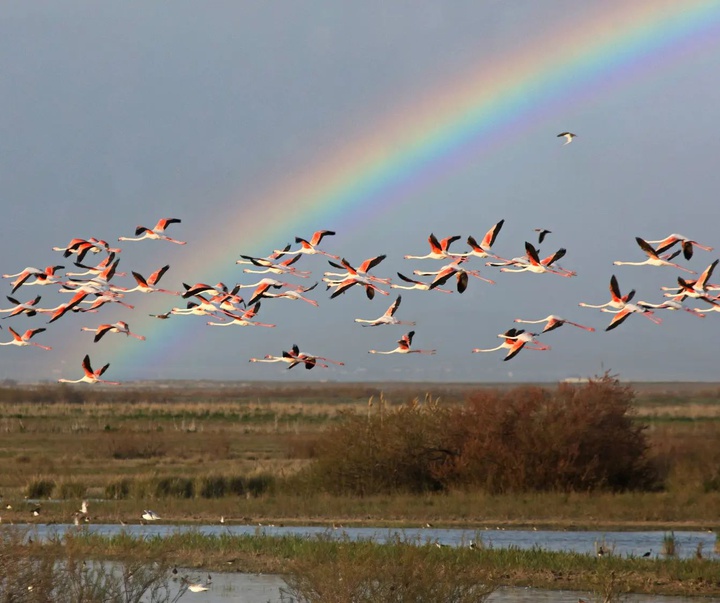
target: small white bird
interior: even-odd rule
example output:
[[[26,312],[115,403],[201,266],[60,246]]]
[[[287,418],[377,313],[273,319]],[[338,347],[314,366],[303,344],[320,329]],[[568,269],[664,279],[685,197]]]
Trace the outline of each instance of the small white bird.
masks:
[[[143,510],[143,512],[141,518],[146,521],[154,521],[160,519],[160,518],[154,511],[150,510]]]
[[[577,135],[571,132],[567,131],[561,133],[556,136],[559,137],[564,137],[568,140],[562,145],[564,146],[572,142],[573,138]]]
[[[196,583],[198,584],[189,584],[187,589],[194,593],[207,591],[210,589],[209,588],[200,583]]]

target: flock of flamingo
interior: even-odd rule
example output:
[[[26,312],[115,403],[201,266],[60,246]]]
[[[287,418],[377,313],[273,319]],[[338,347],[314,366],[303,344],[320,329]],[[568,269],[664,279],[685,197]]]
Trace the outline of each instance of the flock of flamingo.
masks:
[[[439,239],[433,234],[428,237],[430,252],[424,255],[404,255],[409,260],[433,260],[442,263],[437,270],[413,270],[413,278],[397,271],[398,281],[370,273],[386,259],[385,255],[375,256],[356,265],[319,247],[335,232],[319,229],[309,240],[296,236],[297,249],[288,245],[264,257],[241,255],[235,264],[247,265],[243,273],[266,275],[254,283],[238,283],[231,287],[224,284],[183,283],[184,292],[159,288],[158,283],[171,267],[166,264],[146,277],[136,271],[130,271],[136,285],[130,288],[117,283],[116,279],[128,275],[118,270],[121,250],[98,238],[74,238],[66,246],[51,248],[82,270],[62,273],[64,266],[54,264],[42,269],[27,267],[13,274],[2,274],[3,279],[13,279],[9,308],[0,310],[8,318],[46,316],[49,325],[71,312],[94,316],[103,306],[117,304],[133,310],[129,295],[139,293],[182,297],[184,303],[152,316],[158,319],[189,315],[206,317],[208,326],[253,326],[271,328],[277,326],[256,320],[263,304],[282,298],[318,306],[318,301],[305,295],[317,289],[318,281],[308,287],[276,278],[310,278],[311,271],[297,269],[303,255],[323,255],[335,271],[326,271],[321,277],[331,300],[361,287],[370,300],[379,295],[390,296],[390,289],[423,291],[433,293],[464,293],[472,279],[492,285],[495,281],[482,275],[477,267],[470,268],[470,260],[485,260],[485,266],[507,273],[527,272],[546,274],[548,278],[572,278],[576,273],[559,265],[567,250],[561,248],[543,259],[534,243],[525,241],[525,254],[507,260],[492,250],[505,221],[500,219],[479,242],[471,235],[467,239],[468,251],[450,251],[451,245],[462,238],[458,235]],[[635,313],[659,324],[658,310],[683,310],[701,319],[709,312],[720,312],[720,285],[709,282],[719,260],[715,259],[694,279],[677,276],[677,284],[662,287],[665,299],[659,303],[633,302],[635,290],[622,294],[616,275],[609,279],[610,300],[601,304],[580,303],[580,307],[593,308],[613,315],[605,330],[615,329]],[[644,261],[614,261],[615,265],[668,267],[695,275],[694,270],[673,261],[680,255],[690,261],[696,248],[709,252],[714,249],[677,233],[654,241],[635,238]],[[513,327],[497,335],[502,341],[497,347],[472,349],[473,354],[506,349],[505,361],[512,359],[523,349],[545,351],[551,347],[536,340],[539,333]],[[307,369],[345,363],[293,346],[279,354],[249,359],[255,363],[284,363],[290,369],[301,364]],[[182,223],[178,218],[163,218],[152,228],[137,226],[134,237],[119,236],[118,241],[157,240],[161,243],[187,244],[164,234],[170,225]],[[41,295],[20,302],[21,292],[34,285],[57,285],[60,292],[70,294],[70,300],[52,308],[40,307]],[[396,318],[403,297],[399,294],[378,318],[354,318],[363,327],[402,325],[414,326],[415,322]],[[76,379],[59,378],[58,382],[120,384],[102,378],[110,363],[94,369],[87,353],[81,361],[82,375]],[[94,343],[109,334],[118,334],[144,341],[144,336],[132,332],[127,322],[95,324],[80,329],[94,333]],[[11,340],[0,342],[2,346],[33,346],[46,350],[52,349],[33,340],[48,327],[15,330],[8,325]],[[369,354],[435,354],[437,350],[412,348],[415,330],[409,330],[388,350],[369,349]],[[553,315],[538,319],[515,319],[515,323],[545,325],[540,333],[547,333],[567,324],[591,332],[596,329]],[[537,227],[537,245],[542,244],[551,231]],[[94,265],[89,265],[87,258],[100,254],[104,257]],[[702,308],[686,305],[689,299],[703,304]],[[241,296],[242,289],[253,289],[248,296]]]

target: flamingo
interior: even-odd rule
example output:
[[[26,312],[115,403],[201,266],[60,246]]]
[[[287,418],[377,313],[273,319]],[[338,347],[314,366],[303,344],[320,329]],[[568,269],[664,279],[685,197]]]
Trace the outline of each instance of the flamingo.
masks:
[[[106,266],[102,272],[89,280],[70,279],[70,282],[64,284],[63,288],[58,291],[63,292],[70,292],[75,293],[80,291],[84,291],[88,293],[100,293],[111,290],[115,292],[124,291],[128,289],[116,286],[110,284],[110,280],[116,275],[116,270],[120,260],[116,259]]]
[[[399,320],[394,316],[401,303],[402,296],[398,295],[397,299],[391,304],[383,315],[374,320],[369,320],[356,318],[354,322],[361,323],[363,327],[369,327],[381,325],[403,325],[414,326],[416,322],[403,321]]]
[[[252,258],[258,261],[266,261],[272,263],[273,259],[274,260],[280,259],[286,252],[290,250],[291,245],[289,244],[282,250],[276,250],[271,254],[264,258],[257,258],[253,256],[249,256],[241,255],[241,259],[237,260],[235,264],[255,264],[251,259]]]
[[[692,274],[696,274],[695,272],[670,261],[681,252],[677,251],[671,255],[666,259],[661,258],[656,251],[650,244],[639,237],[636,237],[636,242],[647,256],[647,259],[641,262],[613,261],[614,265],[627,265],[638,266],[642,265],[661,266],[671,266]]]
[[[340,269],[344,268],[347,272],[343,273],[324,272],[324,277],[330,277],[335,276],[341,279],[345,279],[352,276],[361,275],[370,281],[386,284],[390,284],[391,279],[378,277],[368,274],[369,270],[376,266],[386,258],[385,254],[367,259],[360,264],[357,269],[352,266],[343,258],[340,265],[328,260],[328,263],[332,266]],[[324,280],[329,283],[338,284],[339,280],[334,282],[332,280],[324,278]]]
[[[117,303],[129,309],[134,309],[134,306],[121,300],[124,296],[123,294],[110,290],[98,292],[92,293],[96,296],[94,300],[88,301],[83,300],[81,303],[90,304],[90,307],[80,310],[84,312],[95,312],[101,307],[107,303]]]
[[[651,309],[682,310],[701,318],[705,318],[705,314],[698,309],[683,306],[681,302],[676,300],[666,300],[658,304],[654,304],[643,301],[638,301],[636,304],[642,308]],[[720,309],[720,304],[716,306]]]
[[[534,324],[547,323],[542,332],[543,333],[556,329],[566,324],[572,325],[590,332],[594,332],[595,328],[578,324],[567,320],[555,315],[551,315],[539,320],[531,320],[515,319],[514,322],[519,323]]]
[[[67,272],[65,275],[69,277],[74,276],[81,276],[92,275],[99,276],[109,267],[115,262],[115,253],[111,252],[105,259],[94,267],[86,266],[78,261],[74,264],[81,268],[86,268],[85,272]],[[118,276],[126,276],[126,273],[120,272],[113,273]]]
[[[467,260],[467,257],[459,257],[452,262],[446,265],[437,271],[423,271],[415,270],[413,273],[419,276],[436,276],[428,288],[433,289],[440,285],[445,284],[452,276],[456,276],[458,293],[463,293],[466,289],[468,282],[468,276],[471,275],[492,284],[496,283],[490,279],[487,279],[481,276],[478,271],[464,270],[458,266]]]
[[[123,321],[119,321],[112,324],[103,324],[98,326],[97,328],[81,327],[81,331],[87,331],[96,333],[93,341],[98,342],[106,333],[111,332],[123,334],[127,336],[131,336],[144,342],[145,337],[131,332],[127,323]]]
[[[620,309],[628,302],[631,301],[635,294],[635,290],[634,289],[624,296],[621,295],[617,279],[615,275],[612,274],[609,287],[611,296],[611,300],[605,304],[597,305],[592,305],[582,302],[581,301],[578,305],[582,307],[595,308],[601,308],[610,307]]]
[[[163,320],[168,319],[171,315],[172,313],[173,312],[169,311],[164,313],[158,314],[149,314],[148,316]]]
[[[297,344],[293,344],[291,354],[295,357],[300,359],[304,361],[309,358],[313,359],[322,360],[339,366],[343,366],[346,364],[343,362],[330,359],[314,354],[305,353],[301,353]],[[325,368],[329,368],[326,365]]]
[[[624,322],[631,314],[636,313],[645,316],[656,324],[661,324],[662,320],[659,318],[653,316],[653,312],[647,308],[631,303],[625,303],[621,309],[616,311],[610,310],[606,308],[601,308],[600,311],[614,314],[614,316],[605,330],[608,331],[614,329]]]
[[[164,240],[181,245],[185,245],[187,243],[169,237],[163,234],[169,225],[175,223],[181,223],[181,220],[176,218],[165,218],[159,220],[152,230],[143,226],[137,226],[135,233],[135,238],[123,237],[118,238],[119,241],[137,241],[145,239],[149,239]]]
[[[693,254],[694,246],[707,251],[713,251],[713,247],[703,246],[696,241],[679,234],[670,234],[670,235],[660,240],[646,240],[647,243],[652,244],[657,244],[655,251],[659,254],[669,249],[679,242],[685,259],[690,260]]]
[[[389,295],[389,293],[373,284],[368,276],[359,273],[355,273],[340,281],[336,281],[325,278],[324,279],[327,284],[327,288],[336,287],[335,291],[329,296],[333,299],[342,294],[355,285],[361,285],[365,287],[367,297],[372,300],[376,291],[383,295]]]
[[[450,254],[448,250],[450,245],[455,241],[461,238],[459,235],[447,237],[439,241],[433,233],[431,233],[428,238],[431,249],[430,253],[424,256],[405,255],[404,259],[440,259],[453,258],[453,255]]]
[[[572,141],[577,135],[571,132],[567,131],[566,131],[557,135],[557,137],[564,137],[567,139],[565,143],[563,143],[563,147],[564,146],[571,143]]]
[[[675,293],[665,294],[666,297],[672,297],[673,300],[681,302],[688,297],[703,300],[713,305],[717,305],[716,298],[711,298],[707,295],[710,289],[708,282],[711,277],[714,270],[720,260],[716,260],[706,268],[696,280],[689,281],[678,276],[678,283],[679,287],[675,289],[663,287],[663,290],[675,291]]]
[[[280,293],[263,293],[262,297],[271,298],[285,298],[293,300],[302,300],[314,306],[318,307],[318,302],[303,296],[302,293],[306,293],[316,288],[318,282],[306,288],[302,288],[299,290],[287,290]]]
[[[538,245],[542,244],[547,234],[551,234],[552,232],[551,230],[539,228],[535,228],[534,231],[538,233]]]
[[[50,350],[53,348],[29,341],[35,335],[46,330],[45,328],[28,329],[21,335],[15,331],[12,327],[8,327],[13,339],[7,342],[0,342],[0,345],[33,346],[46,350]]]
[[[109,381],[101,379],[101,377],[111,364],[109,362],[99,369],[93,370],[91,366],[89,355],[86,354],[81,365],[85,374],[80,378],[76,380],[70,380],[62,378],[58,379],[58,382],[63,383],[78,383],[82,382],[91,383],[102,383],[112,385],[120,385],[120,382]]]
[[[265,278],[254,284],[238,285],[239,288],[246,288],[255,287],[255,288],[247,304],[249,306],[260,300],[271,287],[277,289],[284,287],[286,287],[292,290],[298,290],[303,288],[298,285],[294,285],[269,278]]]
[[[168,264],[153,272],[146,280],[140,273],[133,271],[131,272],[137,283],[137,286],[133,288],[123,290],[127,293],[137,291],[144,293],[158,292],[173,295],[180,295],[180,293],[175,291],[170,291],[165,289],[154,287],[156,285],[169,268]]]
[[[477,242],[472,236],[468,236],[467,243],[471,248],[471,251],[463,254],[452,254],[455,256],[459,256],[466,257],[473,256],[481,258],[493,257],[501,260],[503,259],[491,252],[491,248],[495,241],[504,223],[504,219],[502,219],[491,228],[487,232],[479,244]]]
[[[330,254],[317,248],[317,246],[325,236],[331,236],[337,234],[333,231],[327,230],[320,230],[315,232],[309,242],[301,237],[295,237],[295,242],[301,245],[299,249],[292,251],[283,252],[289,255],[305,254],[309,255],[320,254],[336,259],[340,259],[338,256]],[[284,253],[282,252],[274,249],[274,253]]]
[[[525,242],[527,261],[514,267],[508,267],[506,266],[501,268],[501,272],[522,272],[527,271],[539,274],[544,273],[552,273],[567,277],[576,276],[575,272],[569,271],[562,269],[556,269],[551,267],[554,263],[566,254],[566,249],[562,248],[546,258],[541,260],[535,247],[530,242]]]
[[[506,348],[509,350],[502,361],[507,361],[513,358],[524,348],[540,351],[551,350],[550,346],[545,345],[534,339],[538,334],[526,332],[522,329],[512,328],[502,334],[497,335],[505,340],[500,345],[494,348],[486,349],[474,348],[471,353],[478,353],[491,352]]]
[[[412,340],[416,331],[410,331],[397,341],[398,345],[395,349],[388,351],[369,350],[368,353],[375,354],[382,354],[386,355],[395,353],[404,354],[416,353],[423,354],[434,355],[437,350],[415,350],[411,349]]]
[[[243,273],[263,274],[267,273],[280,274],[291,274],[305,279],[311,275],[311,271],[300,271],[291,265],[300,260],[301,254],[297,254],[278,263],[274,263],[266,258],[259,258],[241,255],[241,258],[247,259],[252,265],[263,268],[263,270],[248,269],[243,269]],[[240,259],[235,263],[244,263]]]
[[[48,266],[43,270],[31,267],[27,267],[21,272],[14,274],[3,274],[2,278],[11,278],[18,277],[12,283],[12,288],[11,293],[14,293],[22,284],[33,285],[44,285],[62,283],[54,274],[65,267],[57,265],[58,266]],[[27,282],[30,277],[35,277],[35,281],[28,283]]]
[[[410,290],[415,289],[427,291],[430,290],[431,283],[424,283],[424,282],[409,278],[401,273],[397,272],[399,279],[412,284],[410,285],[390,284],[391,288],[398,289],[403,289]],[[434,287],[432,290],[445,293],[452,293],[452,290],[443,289],[439,287]]]
[[[34,299],[22,303],[13,297],[7,296],[8,301],[16,305],[12,308],[6,309],[0,309],[0,313],[10,313],[5,317],[3,319],[15,316],[24,313],[31,317],[37,313],[38,309],[35,307],[41,299],[41,296],[37,295]]]
[[[44,312],[51,313],[51,317],[47,324],[49,324],[57,320],[63,316],[69,311],[81,311],[77,306],[87,297],[88,293],[83,291],[78,291],[68,303],[59,305],[59,306],[53,309],[42,310],[38,309],[38,312]]]
[[[260,308],[260,301],[253,306],[249,308],[239,315],[223,310],[223,314],[231,319],[229,322],[224,322],[220,323],[216,322],[207,322],[208,325],[213,326],[231,326],[235,325],[240,326],[255,326],[271,328],[275,327],[277,325],[258,322],[250,320],[256,316]]]

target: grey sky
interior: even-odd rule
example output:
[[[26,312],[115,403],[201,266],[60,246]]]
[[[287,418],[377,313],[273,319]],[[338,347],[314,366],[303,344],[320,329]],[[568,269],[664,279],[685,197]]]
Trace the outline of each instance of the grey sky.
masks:
[[[407,327],[360,328],[352,319],[379,317],[398,293],[368,301],[359,288],[331,301],[322,284],[310,294],[321,306],[283,300],[266,300],[257,319],[279,325],[274,329],[206,327],[204,318],[175,316],[161,324],[147,315],[182,303],[171,296],[132,297],[136,311],[105,307],[98,314],[70,315],[48,326],[44,317],[1,320],[0,342],[10,338],[7,328],[49,327],[35,339],[55,349],[0,347],[0,377],[32,381],[79,377],[82,354],[89,353],[95,366],[111,361],[107,377],[124,381],[145,378],[518,381],[553,380],[611,369],[623,378],[642,380],[716,380],[720,312],[699,319],[682,312],[660,312],[662,326],[635,315],[612,333],[603,331],[612,316],[576,305],[607,301],[609,276],[616,274],[623,290],[638,289],[636,300],[661,301],[660,285],[673,285],[680,272],[667,268],[612,266],[613,260],[643,260],[634,238],[658,239],[676,231],[717,248],[711,253],[698,250],[686,265],[699,272],[720,255],[718,225],[720,85],[720,43],[698,43],[603,77],[578,91],[488,153],[466,157],[453,168],[372,212],[355,211],[357,224],[336,216],[301,232],[292,224],[273,245],[277,248],[318,228],[338,231],[321,246],[355,263],[384,252],[389,258],[374,270],[379,277],[439,268],[444,262],[402,260],[402,255],[428,253],[427,235],[463,235],[452,250],[465,251],[468,234],[479,238],[499,219],[507,220],[494,249],[506,258],[523,254],[524,240],[536,242],[535,227],[553,230],[542,247],[543,254],[567,247],[562,265],[579,273],[572,280],[550,275],[496,273],[475,258],[471,265],[498,282],[493,286],[472,279],[464,295],[405,291],[398,317],[417,322],[414,348],[437,348],[437,356],[371,356],[367,349],[392,349]],[[407,113],[470,70],[503,61],[561,24],[580,22],[589,14],[585,2],[482,2],[238,2],[67,2],[5,2],[0,20],[0,180],[2,187],[1,273],[70,262],[49,249],[77,237],[95,236],[112,241],[164,216],[183,219],[167,233],[189,242],[184,248],[151,240],[123,246],[120,269],[148,274],[167,262],[172,266],[160,284],[172,290],[196,281],[255,282],[233,263],[241,254],[266,255],[273,249],[246,247],[241,240],[227,240],[226,266],[210,265],[194,274],[178,272],[211,236],[216,221],[237,220],[242,212],[263,212],[249,201],[292,174],[314,173],[321,162],[366,136],[386,115]],[[502,354],[470,354],[472,347],[494,347],[515,318],[538,319],[552,313],[597,328],[592,334],[567,326],[538,338],[553,348],[548,352],[525,351],[507,363]],[[344,368],[287,371],[283,365],[252,365],[246,360],[287,350],[294,342],[307,351],[347,362]],[[146,342],[110,335],[97,344],[79,328],[124,319]],[[41,293],[44,308],[68,299],[49,287],[22,287],[13,295],[23,302]],[[302,258],[297,266],[315,273],[309,284],[320,278],[328,263],[318,256]],[[576,131],[578,139],[564,148],[557,132]],[[7,278],[1,282],[2,309],[11,288]],[[134,286],[132,279],[117,278],[119,285]]]

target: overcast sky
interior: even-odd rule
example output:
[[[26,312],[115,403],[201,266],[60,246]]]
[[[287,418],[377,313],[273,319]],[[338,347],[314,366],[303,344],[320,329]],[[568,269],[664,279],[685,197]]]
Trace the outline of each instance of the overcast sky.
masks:
[[[468,234],[478,239],[496,222],[506,220],[494,248],[504,258],[523,255],[525,241],[538,242],[533,228],[550,229],[541,255],[566,247],[561,264],[578,276],[498,273],[475,257],[468,263],[497,284],[471,279],[465,294],[404,291],[398,318],[416,322],[413,348],[438,350],[436,355],[369,355],[369,349],[391,350],[409,326],[363,328],[352,319],[380,317],[399,291],[369,301],[358,287],[331,301],[322,283],[309,294],[320,307],[289,300],[265,300],[257,318],[277,328],[208,327],[201,316],[175,316],[163,322],[147,315],[185,304],[180,298],[159,294],[126,296],[136,310],[106,306],[97,313],[71,314],[47,326],[47,315],[1,319],[0,343],[11,340],[7,329],[48,328],[32,340],[54,349],[0,347],[0,378],[33,381],[80,378],[82,356],[88,352],[95,367],[111,362],[105,378],[124,381],[141,379],[523,381],[548,381],[609,371],[630,380],[716,380],[720,311],[701,319],[684,312],[657,311],[661,325],[634,315],[613,332],[604,331],[612,316],[577,304],[607,302],[609,277],[615,273],[624,292],[637,289],[635,300],[657,302],[682,272],[668,267],[613,266],[613,260],[643,261],[635,236],[656,240],[677,232],[717,249],[677,261],[699,273],[720,255],[719,210],[720,36],[699,33],[643,53],[601,73],[590,63],[570,74],[578,80],[540,110],[530,108],[493,133],[499,141],[462,152],[416,170],[404,185],[344,210],[316,208],[311,220],[287,220],[263,195],[323,173],[324,164],[413,112],[498,64],[513,65],[513,57],[542,54],[549,35],[571,36],[584,26],[591,47],[595,21],[625,5],[625,0],[592,5],[568,2],[233,2],[5,2],[0,19],[0,182],[2,186],[1,273],[54,264],[75,267],[52,249],[74,238],[131,236],[137,224],[152,227],[159,218],[181,218],[167,231],[188,245],[149,241],[123,243],[119,269],[148,275],[167,262],[171,267],[159,285],[177,291],[183,282],[255,283],[235,262],[240,254],[262,255],[322,228],[337,231],[320,246],[355,263],[382,253],[389,257],[372,272],[397,282],[396,271],[437,270],[447,262],[402,259],[403,254],[427,254],[429,234],[463,237],[451,249],[465,252]],[[507,363],[503,352],[472,354],[471,349],[495,347],[515,318],[538,319],[553,314],[598,329],[593,333],[567,326],[538,337],[551,351],[524,351]],[[287,370],[283,364],[251,364],[248,358],[279,354],[295,343],[308,352],[344,361],[345,367]],[[125,320],[146,342],[111,333],[97,343],[79,328]],[[13,295],[23,302],[41,293],[40,307],[53,307],[69,298],[54,286],[22,286]],[[250,216],[278,222],[278,239],[260,244],[242,224]],[[288,279],[304,285],[316,282],[329,267],[322,256],[302,257],[296,267],[314,272],[312,279]],[[10,309],[11,279],[2,279],[0,309]],[[569,146],[555,135],[567,129],[578,135]],[[387,135],[387,155],[392,156],[402,142]],[[116,277],[116,284],[134,286],[132,277]],[[416,135],[423,136],[429,124],[418,122]],[[488,94],[498,87],[487,80]]]

